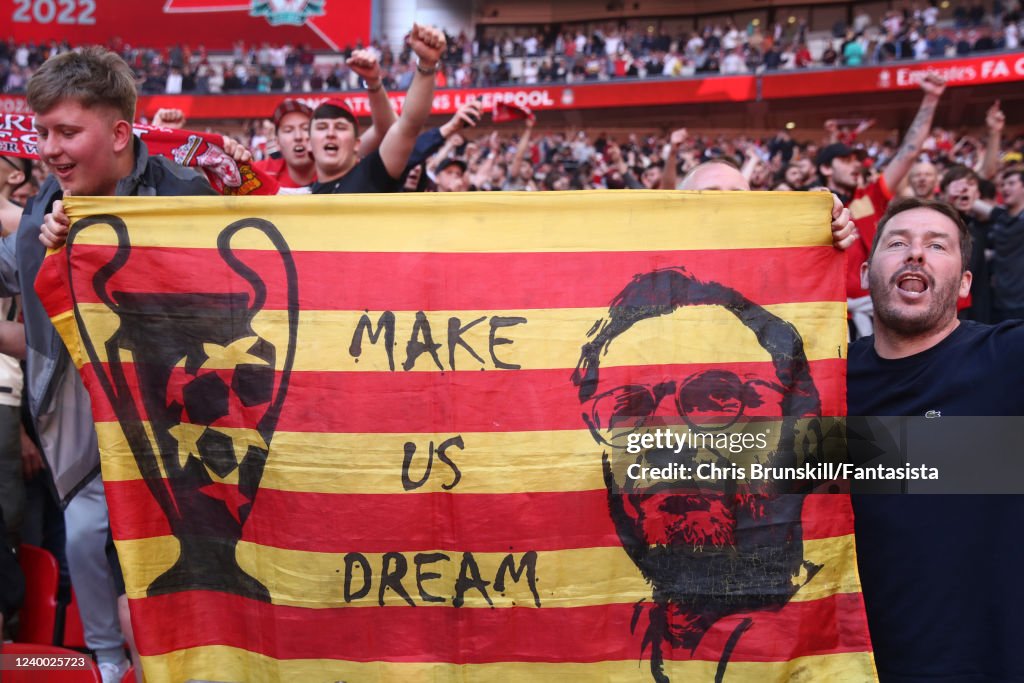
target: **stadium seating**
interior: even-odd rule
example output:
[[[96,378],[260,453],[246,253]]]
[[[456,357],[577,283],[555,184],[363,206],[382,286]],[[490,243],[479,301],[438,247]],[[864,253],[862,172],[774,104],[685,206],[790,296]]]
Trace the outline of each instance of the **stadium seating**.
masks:
[[[84,633],[77,600],[74,590],[72,589],[70,603],[64,606],[63,619],[62,639],[59,644],[65,647],[79,649],[84,649],[87,647],[84,639]]]
[[[19,642],[52,645],[55,639],[58,603],[57,596],[59,577],[58,563],[51,553],[39,547],[22,544],[18,552],[19,561],[26,580],[25,601],[20,612],[17,638]]]

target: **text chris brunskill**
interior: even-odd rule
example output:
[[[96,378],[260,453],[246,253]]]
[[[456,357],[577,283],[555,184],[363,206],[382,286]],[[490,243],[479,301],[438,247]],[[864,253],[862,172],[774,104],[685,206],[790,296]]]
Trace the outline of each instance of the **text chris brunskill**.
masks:
[[[809,463],[793,467],[772,466],[753,463],[746,466],[732,465],[723,466],[712,463],[702,463],[694,467],[674,463],[661,467],[647,467],[635,462],[627,467],[626,473],[629,478],[636,480],[711,480],[782,481],[788,480],[807,481],[864,480],[935,480],[939,479],[939,468],[911,464],[895,467],[881,465],[857,466],[851,463],[818,463],[813,465]]]

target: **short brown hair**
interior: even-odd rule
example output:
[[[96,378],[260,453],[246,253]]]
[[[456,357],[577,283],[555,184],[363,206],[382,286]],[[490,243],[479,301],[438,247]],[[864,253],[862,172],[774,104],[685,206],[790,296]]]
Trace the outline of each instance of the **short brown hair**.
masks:
[[[972,250],[972,238],[964,220],[958,211],[950,204],[941,200],[908,197],[893,200],[878,223],[868,259],[870,261],[873,257],[880,241],[886,225],[895,216],[906,211],[919,208],[930,209],[948,218],[957,226],[959,233],[959,244],[962,262],[962,272],[967,270]]]
[[[969,167],[962,165],[953,165],[942,176],[939,187],[941,192],[945,193],[949,185],[958,180],[965,179],[976,184],[979,184],[979,177],[977,173]]]
[[[134,120],[137,96],[134,76],[128,64],[117,54],[97,46],[90,46],[78,51],[67,52],[48,59],[32,76],[27,85],[27,98],[30,108],[37,114],[44,114],[66,100],[75,100],[85,107],[105,106],[116,110],[123,119],[129,122]]]
[[[1007,176],[1017,175],[1020,179],[1023,184],[1024,182],[1024,165],[1013,165],[1003,170],[999,177],[1004,180]]]

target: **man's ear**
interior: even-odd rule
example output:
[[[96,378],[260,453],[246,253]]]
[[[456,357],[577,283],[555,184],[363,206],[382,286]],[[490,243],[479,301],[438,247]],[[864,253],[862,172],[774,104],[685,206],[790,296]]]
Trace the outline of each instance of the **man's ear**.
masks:
[[[861,264],[860,271],[860,280],[861,288],[867,290],[869,289],[869,277],[870,261],[866,261]]]
[[[960,299],[966,298],[969,294],[973,278],[973,274],[969,270],[965,270],[962,275],[958,293]]]
[[[25,183],[26,177],[23,171],[19,170],[14,170],[7,176],[6,184],[14,188],[16,188]]]
[[[114,153],[119,154],[130,147],[133,143],[133,129],[132,124],[122,119],[114,123]]]

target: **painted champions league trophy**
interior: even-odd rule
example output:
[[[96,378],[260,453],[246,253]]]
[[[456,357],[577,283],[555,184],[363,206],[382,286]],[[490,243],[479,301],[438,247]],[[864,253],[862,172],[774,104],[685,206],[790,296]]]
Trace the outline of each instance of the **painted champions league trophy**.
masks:
[[[175,564],[151,583],[146,594],[151,596],[191,589],[220,591],[269,602],[269,590],[241,568],[234,553],[253,505],[288,386],[295,355],[298,320],[297,273],[291,252],[277,228],[263,219],[247,218],[228,225],[217,238],[218,255],[231,270],[215,274],[217,282],[231,282],[238,291],[182,293],[120,291],[108,288],[115,274],[128,264],[131,248],[125,223],[117,216],[103,215],[84,218],[73,225],[67,244],[67,259],[73,252],[75,238],[91,226],[109,226],[118,237],[114,258],[98,267],[90,282],[97,298],[118,316],[118,329],[107,339],[94,339],[79,315],[75,282],[71,286],[82,343],[103,390],[111,404],[147,486],[168,519],[171,531],[180,544],[180,554]],[[240,230],[262,231],[281,258],[284,278],[275,278],[286,295],[288,318],[286,349],[256,335],[252,323],[267,301],[267,282],[233,253],[230,242]],[[103,344],[108,362],[104,366],[97,353],[96,343]]]

